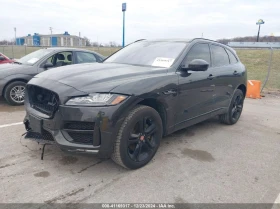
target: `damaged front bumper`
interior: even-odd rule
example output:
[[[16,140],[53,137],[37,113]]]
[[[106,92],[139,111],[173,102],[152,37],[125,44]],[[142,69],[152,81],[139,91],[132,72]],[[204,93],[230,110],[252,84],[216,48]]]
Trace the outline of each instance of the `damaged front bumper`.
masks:
[[[66,99],[69,99],[69,94],[56,92],[66,87],[61,84],[53,83],[50,85],[44,81],[46,84],[42,82],[35,88],[42,88],[42,91],[50,91],[59,95],[59,103],[55,111],[48,115],[42,110],[43,106],[34,106],[33,101],[30,101],[30,86],[35,86],[32,81],[27,86],[25,101],[26,115],[24,123],[27,132],[24,138],[33,140],[43,144],[57,144],[62,150],[72,152],[97,154],[100,157],[110,157],[113,151],[115,139],[120,126],[123,120],[123,114],[128,109],[127,105],[131,102],[114,106],[100,107],[72,106],[68,106],[64,105]],[[66,89],[68,93],[72,89]],[[52,89],[48,86],[53,86],[53,89]],[[75,93],[75,89],[71,91]]]
[[[29,110],[24,120],[24,124],[27,131],[25,138],[30,139],[42,144],[57,144],[62,150],[72,152],[79,152],[97,154],[101,157],[109,157],[113,151],[113,146],[116,134],[116,129],[121,125],[121,120],[113,123],[105,109],[94,111],[94,107],[74,107],[60,106],[58,110],[53,118],[46,118],[38,117],[35,113],[34,115],[35,110]]]

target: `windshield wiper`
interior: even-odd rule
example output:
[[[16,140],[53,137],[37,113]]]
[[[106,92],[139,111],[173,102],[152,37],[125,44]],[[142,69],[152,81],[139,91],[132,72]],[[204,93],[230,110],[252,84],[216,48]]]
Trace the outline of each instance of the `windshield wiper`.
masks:
[[[20,64],[21,66],[22,63],[18,61],[14,61],[13,63]]]

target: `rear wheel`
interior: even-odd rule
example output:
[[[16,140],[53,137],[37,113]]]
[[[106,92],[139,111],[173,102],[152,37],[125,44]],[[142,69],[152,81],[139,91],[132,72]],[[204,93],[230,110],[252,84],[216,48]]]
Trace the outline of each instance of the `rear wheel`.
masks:
[[[24,103],[25,89],[26,83],[21,81],[16,81],[7,85],[5,89],[4,96],[8,104],[13,105],[23,105]]]
[[[111,157],[113,161],[122,166],[126,168],[132,169],[136,169],[141,167],[147,164],[154,156],[160,144],[160,141],[162,137],[162,123],[161,118],[156,110],[150,107],[141,105],[134,108],[125,119],[119,130],[114,146],[114,151]]]
[[[234,94],[233,96],[229,107],[228,112],[224,114],[219,116],[220,121],[225,124],[231,125],[236,123],[239,119],[241,115],[243,107],[244,100],[244,96],[242,91],[239,89],[237,89]]]

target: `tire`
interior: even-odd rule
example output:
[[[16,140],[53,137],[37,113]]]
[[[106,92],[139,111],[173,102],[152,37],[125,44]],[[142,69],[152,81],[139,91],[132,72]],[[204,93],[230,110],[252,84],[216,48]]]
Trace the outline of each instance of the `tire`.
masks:
[[[156,110],[150,107],[142,105],[140,105],[134,108],[128,115],[124,120],[118,132],[116,140],[114,146],[114,150],[111,159],[116,163],[123,167],[130,169],[137,169],[142,167],[146,165],[153,158],[156,153],[161,141],[162,135],[162,121],[160,116]]]
[[[9,84],[5,87],[4,96],[8,104],[15,106],[19,105],[23,105],[24,103],[24,94],[26,83],[21,81],[16,81]]]
[[[232,125],[236,123],[239,119],[241,115],[243,107],[244,100],[244,96],[242,91],[240,89],[236,89],[232,98],[231,101],[230,105],[228,109],[227,113],[220,115],[219,118],[221,122],[228,125]]]

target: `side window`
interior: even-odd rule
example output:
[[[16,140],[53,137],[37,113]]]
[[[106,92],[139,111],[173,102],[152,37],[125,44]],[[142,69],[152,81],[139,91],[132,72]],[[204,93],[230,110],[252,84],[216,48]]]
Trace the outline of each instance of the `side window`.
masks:
[[[50,63],[53,64],[54,67],[58,67],[67,65],[71,65],[72,63],[72,52],[67,51],[65,52],[60,52],[53,55],[47,59],[46,63]]]
[[[188,66],[191,61],[195,59],[202,59],[206,61],[210,64],[211,61],[210,56],[210,52],[209,45],[207,44],[195,44],[190,50],[187,55],[187,57],[185,61],[185,66]]]
[[[238,61],[235,55],[230,51],[226,49],[226,50],[228,54],[230,59],[230,63],[233,64],[237,63]]]
[[[83,52],[76,52],[77,64],[84,63],[88,63],[97,62],[95,55],[91,53]]]
[[[212,57],[213,67],[217,67],[227,65],[229,65],[229,57],[227,53],[223,47],[215,45],[211,45],[212,55]]]

